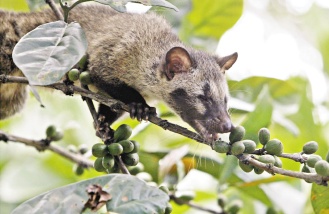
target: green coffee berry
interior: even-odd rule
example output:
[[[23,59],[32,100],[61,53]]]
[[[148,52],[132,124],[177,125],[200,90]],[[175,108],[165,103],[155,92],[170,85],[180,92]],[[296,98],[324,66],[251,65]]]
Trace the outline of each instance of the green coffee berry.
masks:
[[[195,193],[196,192],[187,190],[185,191],[176,191],[175,194],[176,198],[177,198],[183,201],[190,201],[194,199],[195,197]]]
[[[102,159],[102,164],[105,169],[109,169],[113,167],[115,163],[114,157],[112,155],[108,154],[106,154]]]
[[[128,153],[133,151],[134,147],[134,145],[131,141],[127,140],[123,140],[119,142],[118,143],[122,145],[123,149],[123,153]]]
[[[233,214],[234,214],[238,213],[241,208],[242,208],[243,204],[244,203],[240,200],[235,200],[233,201],[229,204],[227,209],[226,209],[228,213]]]
[[[107,146],[105,144],[101,143],[96,143],[98,144],[94,144],[92,147],[92,152],[93,156],[98,157],[104,157],[108,152]]]
[[[149,173],[145,172],[141,172],[137,174],[136,177],[140,179],[145,181],[146,182],[151,182],[153,179],[151,175]]]
[[[273,140],[268,141],[265,146],[265,150],[266,150],[268,154],[276,155],[277,156],[282,154],[283,150],[283,145],[281,141],[277,139],[273,139]]]
[[[238,141],[234,143],[231,147],[231,154],[234,155],[239,155],[243,153],[245,149],[245,147],[242,141]]]
[[[85,71],[81,73],[79,77],[80,81],[83,85],[88,85],[92,83],[91,77],[89,72]]]
[[[75,69],[73,69],[68,72],[68,76],[69,80],[74,81],[78,80],[79,78],[80,73],[79,70],[74,68]]]
[[[227,153],[229,151],[230,147],[231,146],[227,143],[223,141],[215,141],[214,146],[214,148],[213,148],[216,152],[221,153]]]
[[[309,156],[306,162],[308,166],[314,168],[315,164],[319,161],[322,160],[321,156],[313,154]]]
[[[85,168],[80,165],[75,164],[74,167],[74,169],[73,169],[75,173],[75,174],[79,176],[83,174],[84,170],[84,169]]]
[[[88,148],[86,144],[81,144],[79,147],[79,153],[82,154],[86,154],[84,153],[88,152],[89,149]]]
[[[249,154],[255,151],[256,147],[256,143],[254,141],[250,140],[242,140],[243,143],[245,147],[244,153],[248,153]]]
[[[266,210],[266,214],[278,214],[279,213],[275,208],[271,207],[270,207]]]
[[[108,150],[111,155],[119,155],[123,153],[123,148],[121,144],[117,143],[113,143],[108,146]]]
[[[96,171],[101,172],[103,172],[107,170],[103,167],[102,162],[102,158],[97,158],[94,163],[94,167]]]
[[[324,160],[321,160],[317,162],[314,167],[317,174],[323,176],[329,176],[329,164],[328,162]]]
[[[140,162],[135,166],[129,166],[128,169],[130,173],[130,174],[135,175],[139,173],[144,171],[144,165]]]
[[[305,164],[304,164],[301,171],[305,173],[311,173],[311,171],[309,167]]]
[[[264,145],[270,140],[270,131],[266,128],[261,128],[258,133],[258,138],[261,144]]]
[[[122,159],[125,164],[129,166],[134,166],[138,164],[139,160],[139,155],[136,153],[130,153],[128,154],[124,154],[122,155]]]
[[[54,125],[51,125],[47,127],[46,131],[46,135],[48,138],[52,138],[56,133],[57,129],[56,128]]]
[[[264,171],[265,170],[260,168],[254,167],[254,172],[257,174],[262,174]]]
[[[108,173],[119,173],[120,171],[120,167],[115,163],[113,167],[108,169],[107,170]]]
[[[130,152],[133,153],[138,153],[140,149],[140,144],[136,141],[132,140],[131,142],[133,143],[134,147],[134,149]]]
[[[251,172],[252,171],[254,167],[252,165],[243,163],[242,161],[239,161],[239,165],[242,170],[246,172]]]
[[[263,155],[258,157],[258,161],[262,162],[263,163],[270,164],[274,164],[275,162],[275,158],[271,155]]]
[[[49,138],[53,141],[58,141],[62,139],[63,137],[63,133],[59,131],[55,131],[57,132],[51,137]]]
[[[303,152],[306,154],[311,154],[315,153],[318,149],[318,143],[314,141],[311,141],[309,142],[305,144],[304,144],[303,148]]]
[[[171,213],[173,209],[171,204],[169,203],[168,203],[165,209],[165,210],[164,214],[170,214]]]
[[[114,140],[117,142],[128,139],[131,135],[132,134],[132,130],[130,126],[125,124],[123,124],[119,126],[114,133]]]
[[[159,189],[166,193],[166,194],[170,194],[168,193],[170,192],[167,186],[162,185],[158,187],[160,188]]]
[[[83,68],[87,66],[86,65],[88,57],[87,55],[84,55],[80,60],[78,63],[79,68]]]
[[[227,198],[224,194],[220,193],[217,195],[217,202],[220,207],[223,208],[227,202]]]
[[[245,134],[245,128],[242,126],[236,126],[231,132],[229,136],[229,139],[231,143],[232,143],[242,140]]]
[[[282,168],[282,162],[280,158],[276,156],[273,156],[275,160],[274,166],[279,167],[277,168]]]

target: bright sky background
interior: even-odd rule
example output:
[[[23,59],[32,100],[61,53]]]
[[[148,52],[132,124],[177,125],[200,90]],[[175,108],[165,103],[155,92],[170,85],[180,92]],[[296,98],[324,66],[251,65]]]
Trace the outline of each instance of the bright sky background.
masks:
[[[312,95],[314,103],[318,104],[328,98],[328,90],[326,81],[323,71],[323,61],[320,53],[306,37],[307,32],[301,32],[299,28],[292,23],[290,19],[286,19],[284,23],[271,15],[267,10],[269,0],[245,0],[245,9],[242,16],[235,26],[230,30],[226,32],[220,40],[217,50],[218,55],[226,55],[237,51],[239,55],[238,61],[227,73],[231,79],[240,80],[252,76],[264,76],[278,78],[284,80],[292,76],[301,75],[306,76],[310,81],[312,89]],[[313,4],[318,4],[319,6],[329,8],[329,0],[287,0],[282,2],[290,12],[297,15],[305,13],[310,9]]]

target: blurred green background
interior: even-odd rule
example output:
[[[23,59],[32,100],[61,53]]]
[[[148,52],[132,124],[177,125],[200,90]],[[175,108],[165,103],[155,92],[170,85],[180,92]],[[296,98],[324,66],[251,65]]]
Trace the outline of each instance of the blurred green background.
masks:
[[[271,138],[280,138],[284,144],[284,152],[291,153],[300,152],[304,143],[311,140],[318,141],[320,150],[316,153],[324,158],[329,148],[329,98],[328,94],[329,54],[329,29],[327,23],[329,19],[329,5],[327,0],[224,0],[220,1],[206,0],[171,0],[181,11],[177,13],[163,8],[150,9],[166,17],[184,42],[194,47],[223,55],[239,52],[238,61],[227,73],[231,96],[230,109],[233,122],[245,126],[247,133],[246,137],[257,141],[257,131],[262,127],[268,127],[271,132]],[[274,206],[285,213],[313,213],[310,195],[312,185],[300,180],[279,176],[272,176],[266,173],[259,175],[244,172],[237,167],[236,159],[215,153],[209,147],[195,142],[145,122],[139,123],[126,117],[114,124],[126,123],[134,127],[133,139],[140,142],[142,151],[140,155],[146,169],[158,183],[172,179],[178,181],[176,189],[196,191],[196,203],[214,210],[220,211],[216,201],[217,193],[222,192],[231,200],[239,198],[245,203],[240,213],[265,213],[267,207]],[[26,200],[51,189],[101,175],[92,169],[86,170],[82,176],[76,176],[73,171],[73,163],[49,151],[39,152],[35,149],[16,143],[0,143],[0,213],[8,213],[19,204]],[[85,144],[89,147],[100,141],[94,134],[91,117],[85,104],[79,96],[69,97],[57,92],[39,89],[45,109],[41,107],[34,97],[30,96],[25,109],[14,117],[0,122],[0,129],[9,133],[32,139],[41,139],[45,137],[45,129],[52,124],[64,130],[64,140],[55,143],[64,146]],[[21,11],[37,10],[44,5],[43,0],[0,0],[0,8]],[[181,156],[187,155],[177,163],[178,173],[164,174],[166,161],[159,162],[168,152],[174,150]],[[183,126],[188,126],[178,118],[162,103],[157,103],[158,111],[163,118]],[[184,206],[179,206],[173,203],[174,213],[206,213]],[[283,168],[291,170],[300,170],[300,164],[283,159]],[[227,139],[229,135],[222,135],[223,140]]]

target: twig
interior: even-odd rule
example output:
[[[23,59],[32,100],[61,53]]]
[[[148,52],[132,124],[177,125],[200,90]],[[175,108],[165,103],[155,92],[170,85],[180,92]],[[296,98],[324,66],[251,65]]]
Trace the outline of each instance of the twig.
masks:
[[[308,159],[300,153],[296,153],[292,154],[282,153],[282,154],[278,156],[280,157],[293,160],[296,162],[303,163]],[[263,148],[259,149],[257,149],[253,152],[251,153],[257,155],[262,155],[266,154],[266,150]]]
[[[174,201],[175,203],[180,204],[184,204],[194,208],[200,210],[214,214],[225,214],[225,212],[218,212],[214,210],[207,208],[201,206],[194,203],[190,201],[185,201],[178,198],[173,195],[175,194],[170,194],[170,199]]]
[[[56,15],[57,19],[62,20],[64,20],[64,18],[62,14],[56,5],[53,0],[45,0],[45,1],[50,7],[54,13]]]
[[[302,179],[307,181],[316,183],[320,185],[324,185],[327,186],[327,181],[329,181],[329,176],[325,177],[319,175],[315,173],[308,173],[292,171],[283,169],[275,166],[271,164],[268,164],[262,163],[252,157],[252,155],[243,154],[238,156],[237,156],[239,160],[245,163],[248,163],[253,166],[258,168],[263,169],[269,173],[274,175],[275,174],[279,174],[291,177]]]
[[[118,162],[118,165],[122,173],[130,175],[130,173],[126,166],[123,162],[121,156],[115,156],[115,160],[117,164]]]
[[[308,159],[305,157],[303,157],[301,153],[288,154],[284,153],[278,156],[281,157],[293,160],[300,163],[306,163],[304,162]]]
[[[63,148],[55,144],[51,143],[49,145],[45,144],[44,140],[33,140],[16,136],[14,135],[8,134],[0,130],[0,140],[7,142],[7,141],[23,143],[23,144],[34,147],[38,150],[41,151],[45,150],[49,150],[62,156],[69,160],[85,167],[93,167],[93,162],[83,156],[83,155],[70,152]]]

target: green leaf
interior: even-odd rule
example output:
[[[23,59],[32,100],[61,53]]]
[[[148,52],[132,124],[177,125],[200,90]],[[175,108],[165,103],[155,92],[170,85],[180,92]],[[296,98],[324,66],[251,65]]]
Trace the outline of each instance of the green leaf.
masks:
[[[224,162],[223,167],[220,174],[219,181],[220,185],[221,185],[227,182],[227,181],[233,174],[238,164],[238,161],[236,157],[232,155],[226,157]]]
[[[40,106],[44,107],[43,103],[42,102],[41,98],[37,90],[34,86],[30,85],[30,89],[32,93],[36,99],[40,104]]]
[[[248,102],[254,102],[257,98],[258,94],[261,92],[266,84],[269,88],[269,92],[272,98],[279,102],[283,104],[292,104],[297,102],[299,97],[298,94],[300,92],[300,88],[294,79],[285,80],[285,81],[273,78],[264,77],[260,77],[256,76],[257,77],[252,77],[244,79],[240,81],[235,81],[231,80],[228,82],[231,90],[231,96]]]
[[[329,213],[329,205],[328,201],[329,197],[329,188],[324,186],[320,186],[316,184],[314,184],[312,185],[311,196],[311,202],[315,213]]]
[[[161,213],[161,211],[165,209],[166,206],[169,201],[169,196],[165,193],[156,187],[148,186],[145,182],[140,180],[135,177],[126,175],[117,175],[109,182],[108,182],[104,189],[104,190],[109,193],[114,197],[107,204],[107,210],[119,213],[139,213],[143,214],[152,213]]]
[[[239,192],[244,193],[252,198],[253,198],[260,201],[261,202],[265,205],[267,206],[271,206],[272,204],[271,200],[269,198],[264,191],[259,185],[263,183],[251,182],[247,182],[243,183],[236,183],[235,186]]]
[[[119,12],[127,12],[125,5],[129,2],[141,3],[141,4],[149,6],[157,6],[164,7],[172,9],[176,11],[178,11],[177,7],[176,7],[170,3],[164,0],[93,0],[99,3],[108,5]]]
[[[25,0],[14,0],[16,1],[10,0],[1,0],[0,3],[0,8],[11,10],[17,11],[21,11],[28,12],[29,10],[29,8]]]
[[[271,122],[273,107],[272,101],[269,94],[269,90],[267,86],[265,86],[259,95],[255,104],[256,107],[254,111],[249,114],[248,115],[241,125],[245,127],[246,131],[245,139],[250,139],[255,141],[256,143],[258,140],[258,130],[263,127],[267,127]]]
[[[84,32],[78,23],[72,23],[68,24],[62,21],[57,21],[41,25],[24,36],[20,40],[15,47],[13,51],[13,59],[16,65],[22,71],[29,81],[30,85],[48,85],[56,82],[60,80],[66,72],[68,72],[84,55],[87,49],[87,41]]]
[[[223,0],[219,1],[207,0],[199,1],[201,0],[193,0],[193,8],[189,14],[184,18],[183,22],[181,34],[181,38],[186,41],[191,35],[195,36],[206,37],[213,37],[217,39],[221,37],[223,33],[233,26],[241,16],[243,7],[243,0],[230,1],[232,0]]]
[[[106,204],[107,210],[112,212],[123,213],[159,213],[164,210],[169,200],[169,196],[157,188],[149,186],[143,181],[133,176],[118,174],[112,174],[91,179],[76,183],[53,190],[29,200],[17,207],[11,214],[30,213],[30,214],[39,213],[80,213],[82,210],[89,197],[86,191],[87,187],[92,184],[96,184],[101,186],[103,191],[107,192],[112,197]]]
[[[158,178],[160,182],[162,182],[165,176],[168,174],[172,167],[186,155],[188,154],[189,149],[187,145],[181,147],[170,151],[165,157],[160,160],[161,162],[160,166],[159,167],[159,176]]]

